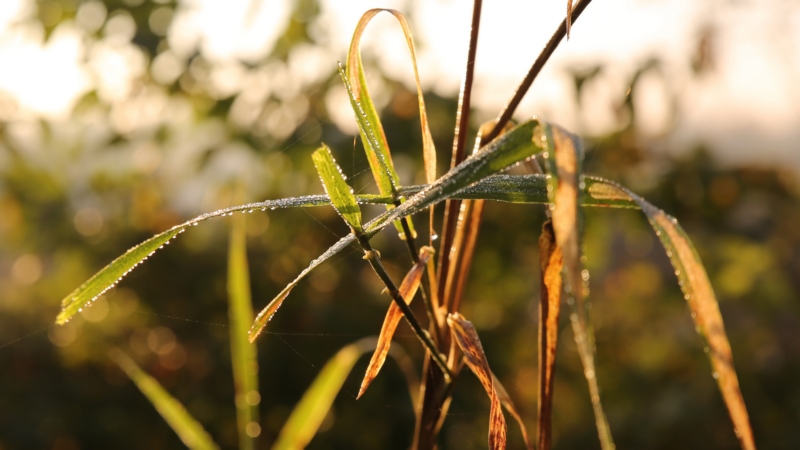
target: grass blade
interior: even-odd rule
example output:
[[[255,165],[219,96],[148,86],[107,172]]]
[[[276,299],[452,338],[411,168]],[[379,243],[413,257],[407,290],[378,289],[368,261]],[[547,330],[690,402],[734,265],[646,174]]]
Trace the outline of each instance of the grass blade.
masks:
[[[364,228],[370,235],[378,232],[388,224],[397,219],[421,210],[448,198],[457,192],[488,176],[505,169],[514,164],[534,155],[543,149],[542,141],[538,140],[534,143],[534,130],[539,122],[534,118],[515,127],[505,134],[488,145],[481,151],[473,155],[438,179],[432,184],[428,185],[400,206],[367,223]]]
[[[363,32],[369,22],[374,16],[383,11],[391,13],[398,21],[401,26],[411,57],[417,92],[422,139],[424,165],[427,184],[433,183],[436,178],[436,153],[427,116],[423,93],[418,73],[415,48],[410,27],[404,15],[398,11],[391,9],[372,9],[363,15],[356,27],[348,54],[346,75],[350,85],[355,87],[354,92],[356,100],[360,102],[366,118],[374,128],[372,135],[376,138],[374,151],[378,157],[382,157],[388,162],[387,166],[392,172],[393,179],[397,182],[397,176],[391,164],[391,158],[381,123],[370,97],[364,74],[360,51],[360,39]],[[373,173],[378,177],[373,166]]]
[[[547,450],[551,449],[552,433],[551,421],[552,413],[554,371],[557,345],[559,316],[562,284],[562,252],[556,243],[552,223],[548,220],[543,226],[539,241],[540,263],[541,267],[539,313],[539,330],[538,334],[539,346],[538,358],[539,376],[538,420],[537,424],[538,450]]]
[[[361,214],[360,209],[352,190],[347,184],[341,169],[336,163],[331,154],[329,147],[324,145],[312,154],[313,161],[323,184],[325,191],[329,197],[333,206],[346,222],[358,234],[362,233]]]
[[[499,397],[493,382],[493,378],[481,344],[474,326],[460,314],[456,312],[448,315],[447,322],[459,347],[464,354],[466,363],[480,381],[490,398],[491,405],[490,410],[489,433],[489,448],[493,450],[498,449],[505,449],[506,441],[506,424]]]
[[[239,436],[240,450],[250,450],[256,447],[256,438],[260,433],[258,405],[260,401],[260,395],[258,389],[258,367],[256,346],[248,342],[248,330],[254,315],[252,308],[249,274],[249,269],[246,252],[246,225],[245,216],[241,215],[233,219],[230,235],[228,270],[228,287],[231,353],[235,390],[235,403],[237,410],[237,425]]]
[[[154,236],[132,248],[99,271],[83,284],[64,298],[61,303],[62,309],[56,319],[56,324],[64,324],[84,308],[90,306],[92,302],[109,289],[114,286],[126,275],[155,252],[171,241],[176,236],[192,226],[198,225],[208,219],[232,215],[236,212],[251,212],[257,210],[262,211],[298,207],[311,207],[331,204],[327,195],[311,195],[250,203],[218,210],[201,215],[182,223]],[[393,200],[387,197],[371,195],[358,196],[357,202],[365,203],[390,204]]]
[[[219,449],[209,435],[203,428],[186,410],[182,404],[173,397],[153,378],[140,369],[135,362],[118,348],[110,352],[110,356],[137,386],[180,438],[185,445],[191,449],[205,450],[206,449]]]
[[[384,320],[378,339],[376,349],[372,356],[358,394],[357,398],[360,398],[377,375],[382,367],[389,351],[394,333],[402,317],[402,312],[395,303],[391,303]],[[420,249],[420,254],[417,261],[404,278],[399,288],[400,294],[407,304],[411,303],[419,286],[427,264],[434,252],[432,247],[425,246]]]
[[[718,303],[704,267],[691,241],[675,219],[625,188],[612,182],[606,182],[604,187],[597,186],[596,190],[602,190],[605,195],[625,195],[638,204],[646,215],[667,253],[692,314],[696,329],[707,345],[707,353],[713,369],[712,375],[716,380],[732,420],[734,432],[744,450],[756,449],[745,403],[742,396],[733,362],[732,352],[725,330]]]
[[[85,307],[90,306],[97,298],[116,285],[119,281],[139,264],[165,245],[178,234],[184,231],[184,227],[173,227],[173,228],[157,235],[130,249],[124,254],[116,259],[63,299],[61,304],[62,308],[56,319],[56,324],[64,324]]]
[[[578,138],[559,127],[543,123],[537,131],[539,138],[546,143],[547,150],[545,155],[549,176],[548,192],[551,196],[552,202],[550,208],[556,243],[562,252],[563,272],[566,276],[565,292],[574,299],[570,317],[576,344],[588,385],[599,438],[603,450],[611,450],[615,448],[609,425],[602,407],[594,360],[594,339],[584,304],[586,293],[586,280],[580,257],[579,204],[580,183],[583,179],[581,165],[583,157],[582,144]]]
[[[515,418],[520,428],[523,439],[526,445],[526,450],[533,450],[534,448],[532,441],[529,438],[524,422],[513,401],[505,388],[497,377],[492,372],[492,382],[502,406]]]
[[[311,261],[310,265],[305,269],[274,298],[256,317],[254,322],[249,331],[249,341],[253,342],[264,330],[269,321],[282,304],[291,291],[302,279],[323,262],[335,255],[355,241],[355,235],[349,234],[343,237],[321,255],[315,259]]]
[[[327,362],[292,412],[272,448],[274,450],[292,450],[305,448],[314,436],[355,363],[362,354],[373,349],[376,341],[372,338],[365,338],[343,348],[332,358]]]

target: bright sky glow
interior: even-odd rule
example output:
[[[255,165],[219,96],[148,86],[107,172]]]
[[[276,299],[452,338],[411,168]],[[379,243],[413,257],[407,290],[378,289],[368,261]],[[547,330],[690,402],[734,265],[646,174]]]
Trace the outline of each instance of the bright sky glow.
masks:
[[[602,0],[591,4],[576,24],[570,42],[563,43],[519,109],[518,118],[537,114],[584,134],[599,134],[620,126],[613,108],[632,73],[650,57],[660,58],[663,77],[647,75],[636,103],[653,112],[641,118],[644,133],[657,137],[668,128],[671,112],[670,95],[676,95],[676,130],[661,139],[665,146],[705,141],[734,161],[755,160],[743,153],[757,143],[767,144],[757,158],[767,155],[800,168],[795,142],[800,141],[800,49],[800,6],[785,0],[731,3],[721,0]],[[147,59],[126,42],[111,42],[112,32],[93,48],[86,48],[83,28],[65,21],[45,44],[42,32],[29,19],[33,13],[32,0],[3,0],[0,4],[0,97],[12,98],[17,112],[0,111],[0,119],[36,115],[65,118],[78,98],[96,85],[109,101],[124,97],[137,77],[146,69]],[[362,12],[375,7],[393,7],[407,12],[416,37],[422,86],[446,95],[456,95],[462,73],[471,2],[455,1],[321,0],[322,16],[311,29],[320,45],[303,50],[309,59],[294,57],[287,72],[281,68],[264,69],[280,78],[263,92],[287,92],[314,81],[316,72],[344,59],[353,29]],[[236,61],[257,62],[267,54],[284,28],[291,6],[289,0],[252,1],[182,0],[167,35],[171,50],[155,61],[154,78],[169,83],[182,68],[180,63],[198,47],[206,58],[219,66],[214,71],[221,95],[234,89],[229,80],[246,82]],[[489,119],[501,108],[564,14],[565,1],[522,2],[510,0],[484,2],[474,98],[479,118]],[[413,87],[408,54],[398,26],[390,15],[376,17],[363,38],[364,55],[376,59],[386,72]],[[693,76],[689,64],[701,29],[713,27],[715,39],[714,67],[702,76]],[[582,109],[577,109],[569,70],[590,68],[602,64],[605,71],[585,88]],[[345,97],[333,94],[326,104],[338,104]]]

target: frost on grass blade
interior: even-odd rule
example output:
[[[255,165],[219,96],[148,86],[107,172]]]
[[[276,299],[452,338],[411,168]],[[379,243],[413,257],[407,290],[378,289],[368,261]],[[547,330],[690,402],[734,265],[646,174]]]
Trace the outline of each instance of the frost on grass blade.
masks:
[[[165,245],[174,237],[189,228],[211,218],[229,216],[237,212],[241,213],[299,207],[311,207],[331,204],[327,195],[311,195],[250,203],[223,209],[201,215],[154,236],[131,249],[98,272],[82,285],[63,299],[61,303],[62,309],[55,322],[59,324],[64,324],[93,301],[112,287],[139,264]],[[381,196],[366,195],[356,198],[359,203],[376,203],[381,204],[390,203],[392,199]]]
[[[394,333],[403,315],[396,303],[392,302],[386,314],[379,336],[375,351],[371,358],[359,391],[357,398],[360,398],[377,375],[382,367],[389,352]],[[407,304],[411,303],[418,288],[423,274],[427,264],[434,252],[432,247],[425,246],[420,249],[419,258],[406,275],[399,288],[400,294]]]
[[[674,269],[685,298],[690,308],[698,332],[706,342],[706,350],[712,366],[712,375],[716,380],[731,417],[735,433],[743,449],[756,449],[747,411],[739,386],[738,380],[734,366],[731,348],[725,330],[718,303],[704,267],[691,241],[675,219],[625,188],[612,182],[605,182],[607,189],[624,193],[641,207],[665,249]]]
[[[132,248],[116,259],[63,299],[61,304],[62,310],[57,317],[56,324],[63,324],[70,320],[73,316],[89,305],[101,295],[111,288],[140,263],[184,230],[186,226],[178,226],[159,234]]]
[[[572,324],[575,340],[589,389],[599,437],[603,450],[609,450],[615,447],[608,422],[602,407],[596,373],[594,358],[594,339],[584,304],[586,293],[585,287],[588,273],[583,270],[580,253],[580,212],[578,206],[583,180],[581,163],[583,158],[582,143],[578,137],[554,125],[542,123],[536,134],[546,146],[545,158],[549,177],[548,193],[551,200],[552,225],[557,245],[561,248],[563,263],[563,272],[566,276],[565,292],[573,298],[570,320]]]
[[[315,166],[323,184],[323,186],[335,209],[355,232],[360,234],[362,231],[361,214],[359,206],[351,188],[347,184],[341,169],[334,160],[329,147],[323,144],[323,146],[316,150],[312,155]]]
[[[463,353],[468,366],[480,381],[490,399],[490,413],[488,442],[490,450],[505,449],[507,432],[505,419],[502,411],[499,397],[493,382],[493,378],[485,354],[474,326],[460,314],[456,312],[448,315],[447,322],[458,345]]]
[[[430,206],[453,196],[459,191],[487,177],[503,170],[534,155],[544,148],[541,141],[534,141],[533,132],[539,123],[537,119],[532,119],[518,125],[492,142],[479,152],[471,156],[410,198],[400,206],[372,220],[365,225],[365,229],[372,236],[390,223],[400,218],[420,211]]]
[[[293,411],[281,431],[272,449],[277,450],[292,450],[305,448],[314,436],[330,408],[334,400],[355,363],[362,354],[373,349],[375,345],[375,338],[365,338],[343,348],[332,358],[326,363]]]
[[[342,250],[355,241],[355,237],[352,233],[339,240],[324,253],[312,261],[309,266],[305,269],[274,298],[257,316],[249,332],[249,339],[251,343],[263,332],[267,324],[294,287],[309,273],[319,265]]]
[[[176,433],[185,445],[190,449],[207,450],[220,448],[213,441],[209,434],[205,431],[201,424],[194,419],[180,402],[173,397],[162,387],[158,381],[140,369],[136,363],[120,350],[115,348],[109,355],[135,384],[154,406],[158,412]]]

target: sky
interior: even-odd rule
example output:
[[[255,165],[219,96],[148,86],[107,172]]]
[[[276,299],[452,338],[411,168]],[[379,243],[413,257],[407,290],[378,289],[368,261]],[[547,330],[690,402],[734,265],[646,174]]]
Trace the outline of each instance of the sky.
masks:
[[[616,104],[634,72],[653,56],[660,61],[660,71],[646,74],[634,99],[643,136],[652,141],[655,152],[705,143],[727,163],[785,164],[800,170],[800,86],[800,6],[789,0],[594,0],[574,26],[570,40],[562,44],[519,108],[518,119],[536,114],[584,135],[599,135],[621,126]],[[108,102],[124,96],[149,65],[145,56],[129,43],[132,23],[131,17],[106,11],[100,2],[84,2],[75,21],[60,24],[49,41],[30,20],[35,8],[33,0],[3,0],[0,4],[0,88],[0,120],[9,121],[42,117],[66,121],[77,99],[95,85]],[[292,68],[291,75],[312,79],[326,67],[344,59],[352,32],[362,12],[374,7],[392,7],[407,13],[414,33],[422,86],[445,95],[456,95],[466,57],[466,45],[472,2],[452,0],[381,1],[377,0],[322,1],[322,14],[312,28],[319,45],[309,46]],[[268,54],[292,10],[289,0],[252,1],[180,0],[171,25],[163,30],[171,51],[158,56],[153,63],[154,78],[163,77],[166,83],[182,69],[183,60],[198,46],[206,58],[222,69],[217,71],[220,89],[235,91],[242,74],[240,61],[253,62]],[[566,2],[553,0],[516,1],[496,0],[484,2],[477,59],[474,103],[478,117],[488,121],[500,110],[565,13]],[[410,60],[399,28],[389,14],[379,15],[363,37],[364,54],[374,57],[385,71],[413,88]],[[701,32],[708,36],[712,51],[709,68],[699,76],[693,75],[691,64]],[[580,108],[576,105],[571,72],[590,69],[602,64],[603,72],[585,87]],[[338,125],[349,132],[354,125],[342,92],[336,95],[332,114]],[[151,24],[168,23],[173,10],[166,8],[151,17]],[[85,34],[102,26],[103,40],[89,44]]]

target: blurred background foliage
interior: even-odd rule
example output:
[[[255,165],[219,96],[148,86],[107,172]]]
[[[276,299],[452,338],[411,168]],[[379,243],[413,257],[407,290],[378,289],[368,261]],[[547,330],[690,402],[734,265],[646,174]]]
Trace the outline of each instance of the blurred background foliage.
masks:
[[[124,349],[186,405],[225,449],[236,447],[236,426],[229,356],[225,283],[228,222],[222,218],[193,229],[132,273],[123,283],[65,326],[52,326],[61,298],[127,248],[187,218],[231,204],[240,187],[251,201],[321,192],[309,155],[323,141],[330,145],[357,190],[373,192],[367,162],[351,128],[340,129],[334,113],[345,100],[334,62],[346,56],[325,54],[322,9],[314,0],[293,2],[270,49],[215,59],[201,43],[180,47],[169,32],[192,12],[193,2],[40,0],[25,3],[27,14],[10,26],[40,34],[44,46],[60,33],[78,33],[90,84],[61,118],[31,113],[0,96],[0,449],[179,448],[181,442],[142,395],[106,355],[113,346]],[[765,165],[736,165],[720,161],[700,143],[675,152],[651,151],[659,137],[644,138],[636,126],[649,105],[636,97],[641,75],[664,76],[655,54],[615,93],[616,128],[600,135],[587,135],[587,172],[620,181],[679,219],[697,246],[718,295],[756,437],[762,448],[794,448],[800,440],[800,303],[800,215],[796,171]],[[591,273],[592,318],[597,338],[599,378],[610,423],[620,448],[736,448],[736,441],[701,345],[667,259],[638,211],[588,210],[585,248]],[[262,418],[261,448],[267,448],[324,362],[344,345],[377,332],[389,301],[361,256],[353,251],[322,267],[297,288],[258,343]],[[493,369],[508,388],[532,431],[535,423],[536,377],[537,236],[543,217],[542,208],[489,203],[463,312],[477,327]],[[347,231],[331,208],[248,214],[249,253],[255,308],[260,308],[316,256]],[[362,400],[354,401],[365,359],[355,369],[310,449],[408,448],[413,432],[413,412],[401,372],[390,364]],[[370,76],[402,181],[421,182],[420,139],[415,97],[409,86],[373,64]],[[590,404],[571,333],[565,326],[556,375],[554,426],[557,448],[597,447]],[[462,376],[441,438],[442,448],[484,448],[488,403],[476,379]],[[431,92],[426,98],[440,161],[449,161],[456,98]],[[374,240],[393,276],[398,280],[410,265],[403,246],[393,233],[383,233]],[[580,108],[583,88],[608,67],[571,67],[576,105]],[[685,56],[700,77],[714,60],[705,35],[699,36],[699,54]],[[421,353],[415,337],[401,328],[397,339],[419,366]],[[253,1],[245,15],[254,17],[270,3]],[[511,446],[520,444],[520,435],[511,425]]]

